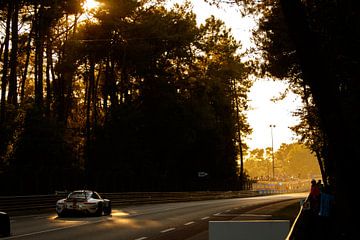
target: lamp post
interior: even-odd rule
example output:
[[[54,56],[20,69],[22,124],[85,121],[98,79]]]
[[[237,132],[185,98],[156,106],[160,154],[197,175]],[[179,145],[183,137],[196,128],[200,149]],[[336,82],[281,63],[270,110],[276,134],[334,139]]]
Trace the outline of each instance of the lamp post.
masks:
[[[273,128],[277,127],[275,126],[277,125],[270,124],[269,126],[271,130],[271,143],[272,159],[272,176],[273,180],[275,176],[275,168],[274,157],[273,142]]]

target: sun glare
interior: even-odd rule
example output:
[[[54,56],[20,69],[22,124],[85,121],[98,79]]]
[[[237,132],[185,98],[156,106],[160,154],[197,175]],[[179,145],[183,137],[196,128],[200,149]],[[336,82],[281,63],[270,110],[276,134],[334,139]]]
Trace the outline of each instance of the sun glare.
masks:
[[[93,0],[85,0],[82,5],[82,7],[85,11],[89,12],[90,11],[96,9],[100,7],[101,3],[97,2],[99,1]]]

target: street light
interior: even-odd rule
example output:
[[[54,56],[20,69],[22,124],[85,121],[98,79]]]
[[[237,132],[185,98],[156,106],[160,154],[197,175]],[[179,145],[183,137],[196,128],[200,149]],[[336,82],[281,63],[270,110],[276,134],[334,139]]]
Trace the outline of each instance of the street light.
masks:
[[[273,142],[273,128],[277,127],[275,126],[277,125],[270,124],[269,126],[271,130],[271,143],[272,159],[272,176],[273,180],[275,176],[275,168],[274,157]]]

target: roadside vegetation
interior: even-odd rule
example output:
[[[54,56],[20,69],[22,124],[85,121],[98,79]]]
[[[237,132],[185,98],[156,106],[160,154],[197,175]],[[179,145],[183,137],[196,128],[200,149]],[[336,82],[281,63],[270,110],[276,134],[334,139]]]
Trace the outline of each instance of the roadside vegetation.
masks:
[[[247,77],[248,70],[240,60],[239,49],[242,45],[235,40],[222,21],[212,17],[199,27],[196,23],[195,16],[189,4],[177,5],[170,9],[163,6],[165,1],[99,0],[99,7],[85,12],[81,4],[85,1],[75,0],[58,1],[6,0],[0,2],[0,71],[1,93],[0,118],[0,182],[1,194],[32,194],[49,193],[59,190],[89,187],[102,191],[171,191],[212,189],[217,190],[240,189],[245,178],[239,153],[245,147],[240,138],[251,132],[245,114],[247,94],[251,84]],[[199,171],[205,176],[199,178]]]
[[[360,127],[360,89],[358,69],[360,64],[359,55],[360,16],[359,7],[359,1],[353,0],[346,1],[310,0],[277,0],[269,1],[236,0],[232,1],[242,7],[244,14],[252,14],[259,19],[259,29],[253,34],[262,58],[258,61],[254,61],[260,75],[284,80],[289,82],[292,90],[302,96],[305,107],[296,113],[302,120],[300,124],[292,129],[301,136],[301,141],[316,155],[326,191],[334,195],[336,204],[334,230],[333,239],[355,239],[357,235],[356,229],[347,224],[356,218],[353,212],[354,200],[350,193],[357,188],[357,170],[356,163],[360,153],[359,143]],[[223,0],[207,0],[216,4],[230,2]]]
[[[316,156],[307,148],[302,144],[294,143],[292,144],[282,144],[278,150],[274,154],[274,176],[276,180],[282,181],[302,179],[310,179],[321,176],[320,169],[317,163]],[[272,178],[273,161],[271,147],[264,149],[254,149],[249,152],[245,159],[244,166],[247,175],[248,175],[254,180],[268,180]]]

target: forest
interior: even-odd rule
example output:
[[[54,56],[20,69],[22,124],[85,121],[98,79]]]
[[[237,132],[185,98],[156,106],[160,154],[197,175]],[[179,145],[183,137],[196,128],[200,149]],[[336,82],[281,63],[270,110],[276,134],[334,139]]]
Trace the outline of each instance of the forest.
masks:
[[[85,11],[82,0],[47,1],[31,0],[1,0],[0,5],[0,70],[1,94],[0,117],[0,184],[1,194],[41,194],[52,193],[56,190],[70,190],[78,188],[93,188],[100,192],[129,191],[239,190],[245,180],[241,150],[247,146],[240,139],[251,132],[244,112],[247,108],[247,94],[252,83],[247,77],[249,71],[240,58],[239,50],[241,45],[221,21],[211,17],[199,26],[189,3],[167,8],[164,1],[100,0],[101,8]],[[207,172],[207,177],[199,177],[199,172]]]
[[[274,180],[282,181],[317,178],[321,175],[319,166],[315,154],[311,153],[311,151],[302,144],[296,143],[287,144],[283,143],[277,151],[275,151],[273,155],[271,147],[264,149],[255,148],[255,149],[249,150],[244,162],[244,167],[246,174],[254,180]],[[273,159],[274,161],[274,178],[272,173],[273,168]]]
[[[167,9],[162,0],[98,0],[104,5],[93,13],[84,13],[80,0],[49,1],[31,0],[1,0],[0,5],[0,73],[1,91],[0,118],[0,193],[14,194],[23,193],[46,193],[58,189],[88,186],[102,191],[181,190],[201,189],[205,185],[212,189],[236,189],[245,179],[242,153],[245,146],[241,139],[251,132],[244,113],[247,107],[246,95],[251,83],[247,77],[249,72],[259,75],[289,81],[291,90],[301,95],[305,107],[294,113],[301,118],[300,124],[293,127],[300,139],[316,156],[326,190],[336,197],[334,239],[356,239],[358,233],[349,222],[358,220],[354,210],[357,203],[352,193],[358,187],[356,163],[360,155],[360,83],[359,78],[360,0],[259,0],[205,0],[213,4],[237,4],[242,14],[256,16],[260,27],[253,34],[262,57],[249,65],[241,62],[238,50],[240,46],[222,22],[212,17],[199,27],[189,4]],[[199,179],[199,172],[208,172],[208,177]]]

